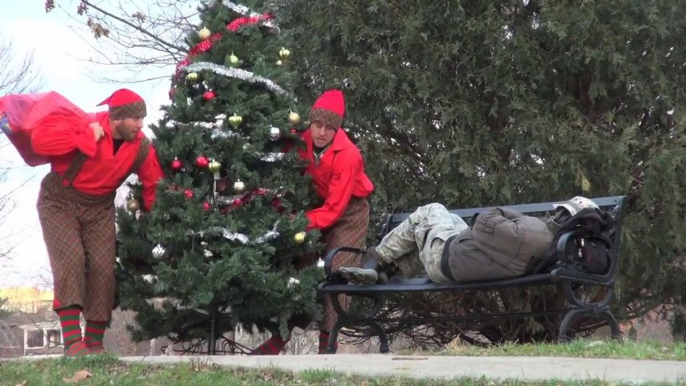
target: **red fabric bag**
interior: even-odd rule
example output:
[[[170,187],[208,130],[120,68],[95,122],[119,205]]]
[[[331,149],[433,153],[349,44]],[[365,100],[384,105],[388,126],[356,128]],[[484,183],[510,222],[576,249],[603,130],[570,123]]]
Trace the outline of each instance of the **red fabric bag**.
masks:
[[[49,157],[34,153],[31,144],[31,136],[35,128],[45,126],[60,126],[85,127],[96,121],[95,114],[86,113],[57,92],[51,92],[32,94],[17,94],[0,97],[0,128],[7,136],[27,165],[34,167],[49,163]]]

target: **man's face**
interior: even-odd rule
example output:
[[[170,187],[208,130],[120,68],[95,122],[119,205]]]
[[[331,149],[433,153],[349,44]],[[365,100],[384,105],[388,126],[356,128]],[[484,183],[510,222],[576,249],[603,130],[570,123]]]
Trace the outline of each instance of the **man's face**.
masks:
[[[142,129],[143,125],[143,117],[139,117],[135,118],[128,118],[121,120],[114,120],[115,127],[114,128],[121,138],[127,141],[132,141],[137,137],[137,133]]]
[[[333,141],[336,134],[336,129],[331,126],[328,126],[320,122],[316,121],[310,124],[310,128],[314,145],[317,147],[324,147]]]

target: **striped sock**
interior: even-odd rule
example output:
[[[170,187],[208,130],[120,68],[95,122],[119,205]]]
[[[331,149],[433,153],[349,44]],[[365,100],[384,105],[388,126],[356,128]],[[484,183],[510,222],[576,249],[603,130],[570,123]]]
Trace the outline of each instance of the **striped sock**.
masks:
[[[94,351],[102,350],[103,346],[103,339],[106,327],[107,327],[107,322],[87,320],[84,341],[87,347],[91,348]]]
[[[326,331],[320,331],[319,340],[319,354],[326,354],[327,352],[328,341],[330,336],[330,333]],[[338,341],[334,342],[334,353],[337,351],[338,347]]]
[[[276,334],[255,349],[248,354],[250,355],[278,355],[284,349],[287,342],[281,337]]]
[[[70,306],[55,311],[59,317],[62,330],[62,335],[64,344],[65,352],[68,356],[82,355],[82,350],[88,350],[82,341],[82,337],[80,325],[80,308],[77,306]]]

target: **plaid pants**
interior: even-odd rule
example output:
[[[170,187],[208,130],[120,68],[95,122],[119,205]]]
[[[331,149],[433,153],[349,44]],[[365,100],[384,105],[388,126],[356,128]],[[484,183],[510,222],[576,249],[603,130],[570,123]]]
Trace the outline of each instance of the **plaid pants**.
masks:
[[[366,198],[352,197],[342,217],[331,227],[322,232],[322,241],[327,245],[323,257],[334,249],[340,247],[364,248],[369,221],[369,204]],[[333,307],[331,298],[328,294],[323,297],[323,316],[319,326],[320,330],[330,331],[339,318]],[[332,272],[342,267],[361,266],[361,256],[350,253],[338,253],[333,261]],[[305,314],[292,316],[289,325],[305,329],[311,321]],[[347,311],[351,301],[350,295],[338,295],[339,302],[342,308]],[[315,264],[318,258],[304,258],[296,265],[301,268]]]
[[[54,306],[56,310],[67,306],[76,305],[83,307],[84,317],[88,320],[109,321],[113,307],[116,283],[114,274],[115,254],[115,220],[114,195],[99,197],[90,196],[79,192],[68,184],[69,180],[51,172],[43,179],[37,205],[39,217],[50,261],[53,276],[55,296]]]

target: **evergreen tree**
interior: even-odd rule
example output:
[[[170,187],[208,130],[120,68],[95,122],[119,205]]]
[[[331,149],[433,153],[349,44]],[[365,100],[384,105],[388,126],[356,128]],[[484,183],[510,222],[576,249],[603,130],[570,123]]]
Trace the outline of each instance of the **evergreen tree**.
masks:
[[[123,309],[136,310],[138,327],[132,331],[133,338],[138,340],[167,335],[179,340],[207,339],[210,318],[215,319],[217,336],[241,324],[250,331],[254,327],[276,331],[287,337],[286,321],[293,313],[303,313],[317,318],[322,311],[316,301],[315,287],[322,273],[315,267],[296,272],[293,262],[301,256],[319,252],[318,232],[304,233],[307,222],[303,212],[312,206],[315,193],[309,178],[302,173],[303,164],[293,149],[301,143],[299,133],[303,128],[298,114],[299,106],[292,93],[293,75],[288,35],[281,30],[268,2],[255,0],[237,4],[227,1],[211,2],[200,7],[201,26],[188,36],[189,54],[172,78],[171,104],[163,107],[164,116],[159,123],[151,126],[156,138],[154,143],[166,176],[157,188],[157,200],[151,213],[139,211],[140,186],[133,184],[127,208],[118,210],[119,301]]]
[[[661,304],[672,309],[682,301],[686,223],[684,216],[684,118],[686,9],[680,1],[651,0],[601,1],[493,0],[476,1],[398,0],[371,1],[363,6],[353,0],[318,2],[288,0],[282,25],[294,32],[300,78],[297,95],[309,98],[330,87],[344,87],[348,103],[347,128],[355,133],[368,161],[371,177],[377,184],[374,206],[377,216],[399,210],[410,211],[432,201],[456,208],[561,200],[575,196],[629,195],[631,203],[621,250],[619,296],[620,316],[634,318]],[[423,297],[403,312],[469,312],[480,309],[544,307],[541,297],[516,297],[516,290],[477,299]],[[517,340],[521,342],[554,338],[554,324],[539,319],[537,323],[483,323],[472,327],[494,341]],[[446,342],[461,332],[455,329],[440,329],[433,334],[448,331]],[[563,305],[563,299],[547,299],[546,308]],[[590,321],[578,328],[594,329]]]

